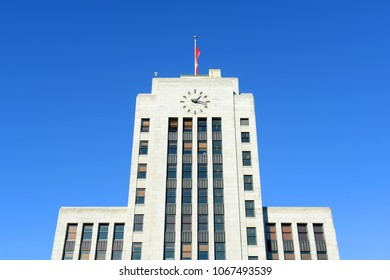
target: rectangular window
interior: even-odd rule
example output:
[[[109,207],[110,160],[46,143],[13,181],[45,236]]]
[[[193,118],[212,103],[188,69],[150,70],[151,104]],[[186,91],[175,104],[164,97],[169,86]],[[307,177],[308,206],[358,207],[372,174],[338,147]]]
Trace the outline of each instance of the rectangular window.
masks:
[[[182,258],[180,259],[185,260],[191,260],[192,248],[191,243],[182,243]]]
[[[213,155],[221,155],[222,153],[222,141],[220,140],[215,140],[212,142],[213,150]]]
[[[137,188],[136,191],[136,204],[144,204],[145,202],[145,188]]]
[[[250,141],[250,133],[248,132],[241,132],[241,142],[244,143],[249,143]]]
[[[166,198],[166,204],[175,204],[176,202],[176,189],[167,189]]]
[[[192,154],[192,143],[191,141],[187,141],[187,140],[183,142],[183,153],[184,155],[188,155]]]
[[[320,260],[328,260],[326,245],[324,235],[323,224],[313,224],[313,226],[315,238],[317,253],[317,259]]]
[[[131,259],[134,260],[141,260],[142,248],[142,243],[140,242],[133,242],[132,247],[132,252]]]
[[[143,223],[144,215],[142,214],[135,214],[134,217],[134,224],[133,231],[136,232],[142,232],[143,230]]]
[[[282,235],[284,251],[284,259],[287,260],[293,260],[295,259],[294,252],[293,240],[292,233],[292,229],[291,224],[282,224]]]
[[[106,258],[106,247],[99,247],[99,241],[107,241],[108,239],[108,231],[109,225],[107,224],[99,224],[98,235],[98,243],[97,245],[95,259],[98,260],[105,260]]]
[[[69,242],[75,242],[76,238],[77,228],[77,224],[68,224],[67,227],[66,240],[65,244],[65,248],[62,260],[72,260],[73,258],[74,249],[67,249],[67,248],[66,244]]]
[[[267,252],[267,260],[279,260],[277,243],[276,230],[276,224],[266,224],[266,232]]]
[[[198,121],[198,132],[207,132],[207,119],[205,118],[199,118]]]
[[[192,229],[192,217],[191,215],[183,214],[182,217],[182,231],[191,231]]]
[[[213,164],[213,178],[216,179],[223,179],[223,165],[221,164]]]
[[[253,190],[253,179],[252,175],[244,175],[244,190],[249,191]]]
[[[145,118],[141,119],[141,132],[149,132],[150,119],[148,118]]]
[[[176,155],[177,153],[177,141],[175,141],[169,140],[168,143],[168,154],[171,155]]]
[[[225,243],[216,242],[215,245],[215,260],[225,260],[226,258],[226,256]]]
[[[176,175],[177,168],[176,164],[168,164],[167,169],[167,178],[170,179],[176,179],[176,177],[177,173]]]
[[[191,179],[192,177],[192,164],[183,164],[182,178],[185,179]]]
[[[183,131],[186,132],[192,132],[192,119],[188,118],[185,118],[184,120],[184,124]]]
[[[98,240],[100,241],[104,241],[108,240],[108,231],[109,225],[107,224],[101,224],[99,225],[98,236]]]
[[[139,155],[147,155],[148,153],[148,141],[140,141],[139,150]]]
[[[76,239],[77,228],[77,224],[68,224],[66,240],[69,241],[75,241]]]
[[[298,231],[298,236],[300,244],[300,251],[301,259],[304,260],[311,260],[310,247],[309,243],[308,236],[307,224],[299,224],[297,225]]]
[[[198,179],[207,179],[207,164],[198,164]]]
[[[208,196],[208,191],[207,189],[203,189],[202,187],[202,189],[198,188],[198,204],[207,204]]]
[[[249,124],[249,119],[247,118],[241,118],[240,121],[240,125],[243,126],[248,126]]]
[[[178,130],[178,119],[176,118],[169,118],[169,132],[177,132]]]
[[[169,214],[167,214],[166,217],[165,227],[165,231],[174,231],[175,229],[175,215]]]
[[[208,229],[208,215],[198,215],[198,231],[207,231]]]
[[[243,162],[243,166],[251,166],[251,152],[249,151],[244,151],[242,152]]]
[[[191,204],[192,202],[192,189],[182,189],[182,204]]]
[[[214,204],[223,204],[223,189],[215,189],[213,190],[214,194]]]
[[[117,240],[123,240],[124,236],[124,224],[115,224],[114,229],[114,238],[115,242]]]
[[[174,248],[175,244],[173,243],[165,243],[164,248],[164,260],[174,260]]]
[[[92,235],[93,225],[91,224],[84,224],[83,227],[82,239],[83,241],[87,240],[91,240],[92,239]]]
[[[282,224],[282,236],[284,241],[291,240],[293,240],[292,233],[291,224]]]
[[[219,118],[213,118],[212,121],[212,132],[221,132],[221,119]]]
[[[254,227],[248,227],[247,230],[247,245],[256,245],[257,243],[256,232],[256,228]]]
[[[208,260],[208,257],[209,247],[208,243],[199,243],[198,246],[198,260]]]
[[[217,214],[219,215],[214,215],[214,230],[217,231],[224,231],[224,215],[221,215]]]
[[[146,178],[147,166],[146,164],[138,164],[138,169],[137,178],[140,179],[144,179]]]
[[[248,256],[248,260],[258,260],[258,256]]]
[[[203,155],[207,154],[207,142],[205,141],[198,141],[198,155]]]
[[[255,217],[255,213],[254,200],[246,200],[245,203],[245,209],[246,217]]]
[[[114,227],[114,242],[120,241],[124,239],[124,224],[115,224]],[[112,255],[111,259],[114,260],[121,260],[122,258],[122,250],[116,250],[114,246],[112,253]]]

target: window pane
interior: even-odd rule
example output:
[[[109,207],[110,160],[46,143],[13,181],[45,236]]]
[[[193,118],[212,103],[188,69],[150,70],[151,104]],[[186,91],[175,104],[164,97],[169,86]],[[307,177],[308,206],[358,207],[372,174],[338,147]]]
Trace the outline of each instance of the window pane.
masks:
[[[249,119],[247,118],[241,118],[240,121],[240,125],[249,125]]]

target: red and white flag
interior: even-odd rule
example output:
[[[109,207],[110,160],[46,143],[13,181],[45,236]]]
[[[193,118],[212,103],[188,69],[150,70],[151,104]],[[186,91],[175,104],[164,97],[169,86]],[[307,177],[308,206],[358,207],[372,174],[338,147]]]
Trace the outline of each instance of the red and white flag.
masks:
[[[196,38],[198,37],[194,36],[194,54],[195,62],[194,60],[195,66],[195,75],[198,75],[198,59],[200,54],[200,50],[199,49],[196,45]]]

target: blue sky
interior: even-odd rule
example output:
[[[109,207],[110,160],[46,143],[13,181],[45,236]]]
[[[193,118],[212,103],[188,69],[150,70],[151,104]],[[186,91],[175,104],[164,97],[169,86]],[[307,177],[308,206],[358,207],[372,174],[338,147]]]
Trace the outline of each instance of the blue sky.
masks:
[[[223,77],[239,77],[241,92],[254,92],[256,104],[263,203],[268,206],[332,206],[341,259],[390,259],[389,225],[390,205],[390,124],[390,3],[386,1],[334,1],[330,0],[304,1],[123,1],[12,1],[2,0],[0,7],[0,259],[50,259],[58,211],[61,206],[125,206],[127,202],[135,101],[137,93],[150,91],[153,72],[158,71],[160,77],[174,77],[193,72],[193,35],[197,35],[200,51],[199,72],[204,74],[211,68],[221,68]]]

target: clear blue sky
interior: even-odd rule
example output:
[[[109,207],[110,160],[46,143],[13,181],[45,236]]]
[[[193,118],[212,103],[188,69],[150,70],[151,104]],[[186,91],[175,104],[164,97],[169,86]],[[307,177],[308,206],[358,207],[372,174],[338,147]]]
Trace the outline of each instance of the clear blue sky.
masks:
[[[341,259],[390,259],[389,224],[390,208],[390,1],[344,1],[340,0],[272,1],[80,1],[34,1],[2,0],[0,6],[0,259],[50,259],[58,211],[61,206],[125,206],[127,201],[135,101],[137,93],[150,91],[153,72],[158,71],[160,77],[174,77],[193,72],[193,35],[198,35],[200,73],[207,73],[209,68],[221,68],[223,77],[239,77],[241,92],[254,92],[256,103],[263,203],[268,206],[332,206]]]

